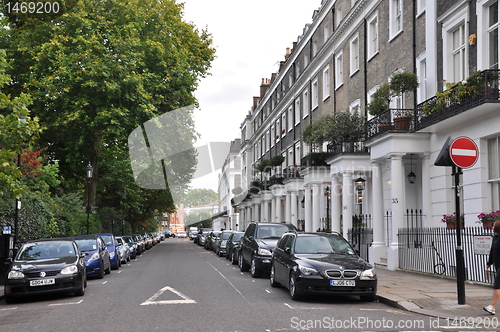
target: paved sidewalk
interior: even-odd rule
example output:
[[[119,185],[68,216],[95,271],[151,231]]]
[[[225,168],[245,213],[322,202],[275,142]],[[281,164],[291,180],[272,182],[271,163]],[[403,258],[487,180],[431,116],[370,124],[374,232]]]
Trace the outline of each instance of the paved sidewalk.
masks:
[[[378,282],[378,289],[377,293],[381,302],[409,311],[416,312],[434,317],[451,318],[467,318],[472,317],[491,316],[481,308],[491,303],[490,302],[493,291],[493,286],[477,284],[473,284],[466,281],[465,286],[465,305],[458,305],[457,286],[456,279],[449,279],[440,277],[400,271],[392,271],[381,268],[377,268]],[[496,307],[500,314],[500,304]]]

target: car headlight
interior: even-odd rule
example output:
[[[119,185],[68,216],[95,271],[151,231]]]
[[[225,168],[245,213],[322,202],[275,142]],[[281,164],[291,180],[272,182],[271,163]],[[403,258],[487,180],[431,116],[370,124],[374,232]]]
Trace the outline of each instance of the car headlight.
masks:
[[[110,252],[110,259],[114,258],[115,254],[115,252]]]
[[[259,248],[258,251],[258,255],[268,256],[272,256],[272,255],[271,251],[267,249]]]
[[[10,271],[8,275],[8,279],[22,279],[26,276],[20,271],[18,271],[12,270],[14,271]]]
[[[61,270],[61,274],[66,275],[70,274],[74,274],[78,273],[78,270],[77,266],[73,265],[69,266],[68,266]]]
[[[99,259],[100,258],[98,253],[94,253],[90,258],[88,261],[88,263],[92,263],[91,262]]]
[[[298,268],[301,273],[302,274],[307,276],[312,275],[317,275],[321,274],[315,269],[299,265]]]
[[[372,269],[365,270],[361,272],[360,279],[363,280],[370,280],[374,278],[376,274],[375,275],[375,271],[372,267]]]

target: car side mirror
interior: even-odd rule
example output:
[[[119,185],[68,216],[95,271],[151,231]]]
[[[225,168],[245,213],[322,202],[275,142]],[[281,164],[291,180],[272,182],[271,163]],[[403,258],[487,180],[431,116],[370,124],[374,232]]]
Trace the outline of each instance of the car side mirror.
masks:
[[[79,258],[83,258],[87,256],[88,254],[89,253],[85,253],[81,252],[79,256]]]
[[[284,250],[285,253],[290,254],[291,252],[291,248],[290,247],[286,247]]]
[[[248,238],[251,242],[252,240],[253,242],[254,238],[253,236],[249,236]]]
[[[116,247],[122,246],[122,243],[118,243],[117,242]]]

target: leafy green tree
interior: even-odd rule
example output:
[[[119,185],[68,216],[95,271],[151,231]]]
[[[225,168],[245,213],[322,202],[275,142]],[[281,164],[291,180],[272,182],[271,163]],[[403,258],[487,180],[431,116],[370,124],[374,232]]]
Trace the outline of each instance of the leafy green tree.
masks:
[[[131,171],[123,166],[128,162],[127,137],[131,131],[149,119],[184,106],[196,104],[194,94],[199,78],[207,75],[215,52],[210,34],[204,30],[200,31],[182,19],[182,5],[172,0],[86,0],[77,2],[68,1],[63,15],[46,19],[33,18],[14,21],[10,17],[10,25],[5,24],[0,36],[0,47],[6,49],[12,62],[12,94],[27,89],[33,98],[32,111],[46,128],[39,140],[40,146],[47,147],[52,160],[58,160],[63,183],[62,191],[80,190],[83,196],[85,167],[89,161],[95,170],[90,187],[90,204],[120,208],[119,192],[127,191],[126,208],[128,221],[142,215],[136,228],[153,226],[161,212],[174,208],[168,191],[144,191],[134,187],[131,172],[123,177],[124,170]],[[185,119],[177,128],[176,137],[186,142],[194,142],[197,137],[192,119]],[[191,156],[178,161],[190,174],[195,164],[194,151]]]
[[[193,207],[207,205],[214,202],[218,200],[218,194],[211,189],[191,189],[186,195],[183,202],[186,207]]]

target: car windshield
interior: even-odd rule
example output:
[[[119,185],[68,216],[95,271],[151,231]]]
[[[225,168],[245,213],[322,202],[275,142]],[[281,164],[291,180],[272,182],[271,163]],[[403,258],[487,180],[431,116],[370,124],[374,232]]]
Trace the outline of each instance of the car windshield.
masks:
[[[81,251],[92,251],[97,249],[97,243],[95,239],[90,238],[88,239],[76,239],[75,241]]]
[[[235,242],[240,241],[241,238],[244,233],[235,233],[233,236],[232,241]]]
[[[203,230],[202,233],[202,235],[206,235],[210,233],[212,231],[210,230]]]
[[[304,236],[297,238],[295,243],[294,252],[298,254],[325,254],[334,253],[351,255],[355,254],[355,253],[348,243],[342,238],[333,237],[315,236]]]
[[[107,246],[111,246],[112,244],[112,237],[109,235],[101,235],[101,237],[104,241]]]
[[[222,240],[227,240],[232,233],[228,232],[224,232],[223,234],[222,232]]]
[[[40,242],[27,244],[23,246],[17,256],[17,261],[22,261],[45,260],[76,255],[74,248],[73,243],[68,241],[50,241],[46,242]]]
[[[272,238],[278,239],[286,232],[290,229],[287,226],[283,225],[267,225],[265,226],[259,226],[257,230],[257,236],[255,237],[262,239],[274,239]]]
[[[124,241],[127,243],[132,243],[133,241],[131,237],[123,237]]]

